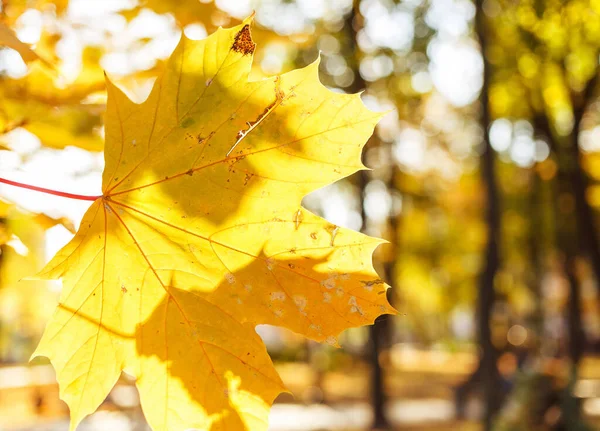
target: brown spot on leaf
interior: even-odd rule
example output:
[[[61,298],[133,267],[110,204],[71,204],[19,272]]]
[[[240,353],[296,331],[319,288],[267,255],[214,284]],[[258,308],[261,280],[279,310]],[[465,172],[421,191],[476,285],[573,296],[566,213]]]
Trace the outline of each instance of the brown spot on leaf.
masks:
[[[232,46],[232,50],[236,52],[242,53],[244,55],[249,55],[253,54],[256,46],[252,40],[250,33],[250,28],[247,23],[236,35]]]
[[[325,229],[331,236],[330,246],[333,247],[335,239],[339,231],[339,227],[335,225],[330,225]]]
[[[376,279],[374,280],[365,281],[363,280],[360,281],[363,285],[368,286],[372,286],[377,285],[384,284],[384,281],[380,279]]]
[[[293,220],[295,225],[295,230],[299,230],[298,229],[304,218],[304,216],[301,210],[299,208],[294,215],[294,216]]]
[[[196,135],[196,140],[199,145],[201,145],[205,143],[212,138],[215,133],[213,130],[207,137],[200,136],[202,135],[200,134]]]
[[[275,100],[265,107],[262,113],[254,120],[250,121],[246,121],[247,128],[243,130],[238,131],[236,135],[236,141],[226,155],[228,157],[243,139],[257,126],[280,104],[281,104],[285,96],[283,92],[280,87],[280,78],[276,77],[274,81],[275,87]]]

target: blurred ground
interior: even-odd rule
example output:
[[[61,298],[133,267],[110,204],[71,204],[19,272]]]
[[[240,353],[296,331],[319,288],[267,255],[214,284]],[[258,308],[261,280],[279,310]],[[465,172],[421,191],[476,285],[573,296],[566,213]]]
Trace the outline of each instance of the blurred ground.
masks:
[[[480,430],[481,426],[474,421],[459,421],[455,419],[454,390],[472,371],[476,363],[472,354],[427,352],[396,346],[381,359],[389,364],[386,391],[391,398],[387,406],[388,417],[395,430],[460,430],[471,431]],[[372,419],[369,401],[369,369],[363,362],[358,361],[342,370],[319,373],[307,363],[285,363],[276,365],[285,383],[295,396],[284,394],[277,400],[270,417],[270,429],[280,431],[337,430],[368,430]],[[7,367],[0,370],[0,429],[8,431],[62,431],[68,429],[68,413],[65,405],[59,399],[52,368],[47,365]],[[139,406],[137,393],[130,380],[123,378],[115,388],[100,409],[79,427],[79,431],[148,431]],[[587,357],[582,364],[580,382],[576,390],[583,398],[583,409],[591,422],[600,425],[600,358]],[[481,408],[477,395],[468,401],[467,416],[473,418],[479,416]],[[546,368],[555,373],[560,372],[560,364],[549,362]]]

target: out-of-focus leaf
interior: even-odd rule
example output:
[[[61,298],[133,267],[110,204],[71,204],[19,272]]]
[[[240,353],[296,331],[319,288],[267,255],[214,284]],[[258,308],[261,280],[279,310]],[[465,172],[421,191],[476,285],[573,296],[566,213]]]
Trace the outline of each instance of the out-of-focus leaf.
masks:
[[[48,282],[37,280],[29,280],[25,279],[44,265],[45,257],[45,251],[44,228],[34,221],[36,215],[19,209],[9,204],[10,210],[2,225],[6,228],[10,245],[2,247],[2,263],[0,267],[0,312],[2,316],[2,325],[0,325],[0,356],[4,361],[21,362],[26,361],[29,353],[36,343],[51,312],[48,304],[55,301],[56,293],[48,288]]]
[[[172,14],[175,18],[179,25],[183,27],[189,24],[196,23],[201,23],[210,34],[220,26],[227,26],[235,23],[239,23],[239,20],[232,18],[224,12],[219,9],[212,0],[205,1],[195,0],[141,0],[139,5],[132,9],[122,11],[121,13],[126,19],[130,20],[136,17],[141,9],[145,8],[150,9],[159,14]]]
[[[72,221],[66,217],[54,218],[42,213],[34,216],[32,220],[34,222],[46,230],[57,225],[61,225],[65,227],[68,231],[73,234],[77,233],[75,227]]]
[[[1,2],[2,6],[1,14],[7,24],[13,25],[20,16],[28,9],[36,9],[42,11],[54,11],[57,15],[61,15],[67,8],[69,0],[4,0]]]
[[[19,40],[13,30],[4,23],[0,21],[0,46],[5,46],[13,49],[17,51],[25,62],[28,63],[36,60],[40,60],[50,67],[53,67],[46,60],[41,57],[26,44]]]
[[[99,65],[100,52],[96,49],[91,48],[84,51],[84,66],[81,73],[74,82],[64,88],[56,81],[61,78],[47,73],[39,66],[33,63],[27,76],[21,79],[0,78],[0,129],[8,131],[16,125],[20,125],[38,137],[45,146],[59,149],[68,146],[75,146],[92,151],[102,151],[103,145],[99,132],[102,122],[103,105],[99,106],[81,103],[89,96],[104,89],[104,74]]]

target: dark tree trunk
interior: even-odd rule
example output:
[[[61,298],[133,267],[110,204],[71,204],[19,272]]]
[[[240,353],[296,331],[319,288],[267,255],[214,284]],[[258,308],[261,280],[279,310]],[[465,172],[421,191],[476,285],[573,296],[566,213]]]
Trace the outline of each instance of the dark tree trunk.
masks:
[[[371,405],[373,412],[373,421],[372,428],[377,430],[390,429],[390,425],[385,414],[386,396],[384,384],[384,373],[380,361],[381,352],[388,343],[390,329],[389,316],[380,316],[369,329],[368,356],[371,368]],[[359,7],[360,1],[355,1],[351,12],[346,19],[344,29],[348,43],[348,57],[352,58],[350,66],[354,74],[354,81],[351,87],[347,88],[348,92],[355,93],[366,89],[366,84],[359,72],[359,59],[356,55],[359,49],[356,42],[357,30],[360,21]],[[365,192],[366,186],[370,179],[367,171],[360,171],[357,175],[357,184],[361,199],[361,215],[363,223],[362,230],[366,231],[368,220],[364,205]],[[389,284],[393,284],[393,263],[385,263],[383,277]],[[377,139],[374,135],[366,145],[363,154],[363,163],[366,149],[372,146]]]
[[[568,164],[569,159],[560,148],[557,152],[558,170],[556,189],[556,198],[554,202],[554,209],[556,220],[557,247],[562,253],[562,260],[565,276],[568,283],[569,295],[566,313],[567,327],[567,338],[565,347],[571,360],[571,375],[573,379],[576,375],[577,367],[583,354],[585,339],[585,335],[583,331],[580,298],[580,287],[576,272],[576,264],[577,254],[582,246],[580,228],[577,224],[575,210],[576,200],[572,182],[572,171],[570,174]],[[561,406],[565,422],[577,421],[579,417],[579,403],[570,403],[568,411],[565,410],[565,402]],[[567,386],[563,398],[570,399],[569,388]]]
[[[579,145],[579,138],[581,130],[583,117],[588,106],[593,99],[598,77],[596,76],[588,82],[582,94],[582,99],[578,106],[574,103],[574,125],[567,147],[567,155],[565,162],[566,176],[570,184],[575,202],[575,227],[581,250],[588,255],[595,275],[597,289],[600,294],[600,251],[597,234],[593,218],[593,212],[586,198],[587,178],[582,166],[582,157]],[[582,324],[580,286],[576,277],[575,268],[575,250],[567,258],[566,270],[571,286],[568,310],[569,332],[569,351],[574,366],[578,365],[583,355],[585,343],[585,335]]]
[[[529,243],[530,261],[532,266],[531,277],[529,284],[532,295],[535,299],[535,304],[532,317],[532,326],[536,338],[532,347],[531,352],[535,357],[539,357],[541,352],[544,329],[544,313],[542,301],[542,291],[541,286],[543,273],[544,249],[547,245],[545,235],[546,232],[543,207],[544,203],[543,184],[534,166],[531,172],[531,192],[529,198],[529,205],[527,209],[530,215],[529,236]],[[524,215],[526,219],[529,216]]]
[[[569,179],[575,199],[576,221],[578,228],[579,238],[584,252],[588,255],[596,280],[596,285],[600,297],[600,248],[597,231],[594,222],[593,211],[586,198],[587,183],[587,179],[581,163],[582,156],[578,143],[582,125],[582,120],[588,105],[592,102],[598,78],[597,76],[588,82],[582,94],[581,102],[574,108],[574,124],[568,148],[567,148],[569,156],[567,160],[569,172]]]
[[[574,263],[571,259],[567,259],[566,266],[567,278],[569,282],[570,290],[567,318],[568,320],[568,343],[569,355],[571,359],[573,367],[577,367],[583,355],[585,340],[585,336],[582,325],[581,303],[580,286],[577,280],[574,270]]]
[[[586,339],[582,321],[581,290],[576,271],[577,257],[583,254],[589,258],[596,280],[596,285],[600,294],[600,250],[592,210],[586,199],[587,179],[581,163],[581,153],[578,143],[583,119],[587,106],[591,103],[597,82],[597,77],[589,81],[581,95],[579,103],[573,99],[574,126],[569,136],[560,138],[547,118],[538,118],[535,125],[542,129],[548,137],[558,162],[557,191],[554,206],[557,228],[557,244],[563,255],[564,272],[569,286],[569,299],[566,312],[567,316],[568,338],[566,347],[571,361],[571,379],[576,379],[577,369],[584,352]],[[568,411],[564,411],[566,422],[578,421],[580,416],[579,403],[574,398]]]
[[[489,106],[490,66],[486,58],[486,40],[485,17],[483,10],[483,0],[476,0],[476,29],[480,44],[484,66],[483,75],[483,83],[480,96],[481,114],[481,124],[483,131],[483,150],[481,156],[481,174],[487,200],[486,216],[488,241],[485,253],[485,267],[480,277],[477,303],[478,319],[478,340],[482,350],[480,373],[483,394],[484,412],[484,430],[491,430],[493,420],[499,409],[501,401],[501,380],[497,367],[498,352],[492,342],[491,320],[495,299],[494,281],[499,265],[500,211],[498,191],[494,160],[494,153],[489,141],[489,136],[488,132],[491,120]]]
[[[596,77],[589,81],[580,96],[579,102],[573,100],[573,108],[574,125],[570,135],[565,138],[559,138],[546,117],[537,117],[535,125],[547,135],[558,162],[557,194],[555,202],[555,211],[557,222],[557,236],[558,248],[564,253],[564,271],[569,284],[569,301],[567,311],[568,333],[568,353],[575,368],[583,355],[585,343],[585,335],[582,326],[580,285],[576,275],[576,258],[581,253],[588,256],[595,276],[597,289],[600,295],[600,249],[592,209],[586,199],[587,179],[582,166],[581,153],[578,143],[581,130],[583,117],[588,106],[592,102],[598,78]],[[569,202],[573,202],[573,209],[570,208]]]

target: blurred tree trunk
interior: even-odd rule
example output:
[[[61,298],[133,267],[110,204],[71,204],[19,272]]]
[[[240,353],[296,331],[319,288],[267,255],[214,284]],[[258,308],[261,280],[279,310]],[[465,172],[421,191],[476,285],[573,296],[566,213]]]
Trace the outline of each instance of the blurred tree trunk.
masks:
[[[495,416],[500,408],[501,400],[501,379],[497,366],[498,353],[492,341],[491,321],[495,298],[494,281],[499,265],[500,214],[499,197],[494,161],[494,152],[490,144],[488,132],[491,120],[489,106],[490,67],[486,55],[487,45],[485,17],[483,9],[483,0],[477,0],[475,22],[477,35],[480,43],[483,62],[483,82],[480,96],[481,114],[481,126],[483,130],[483,150],[481,156],[481,174],[487,200],[486,216],[487,228],[487,247],[485,253],[485,267],[480,277],[477,303],[478,321],[478,340],[482,350],[482,355],[480,365],[480,374],[483,394],[484,412],[484,430],[490,430]]]
[[[529,195],[529,205],[527,208],[528,215],[524,213],[524,218],[530,218],[529,233],[529,246],[530,260],[532,267],[531,279],[529,284],[532,295],[535,299],[534,309],[532,315],[532,326],[535,336],[535,340],[531,348],[531,352],[535,357],[539,357],[541,352],[544,329],[544,324],[543,295],[541,287],[543,275],[544,261],[544,249],[547,249],[544,213],[543,184],[537,170],[537,164],[531,169],[531,189]]]
[[[574,203],[574,217],[570,215],[570,208],[559,208],[563,228],[559,240],[559,247],[565,254],[565,272],[570,284],[568,309],[567,313],[569,338],[568,343],[569,354],[574,368],[576,368],[583,354],[585,342],[585,334],[583,330],[581,311],[581,298],[580,285],[576,275],[577,254],[588,255],[596,280],[596,284],[600,297],[600,249],[596,230],[593,218],[593,211],[586,198],[587,180],[582,164],[582,158],[579,143],[583,117],[589,104],[592,102],[597,81],[597,76],[588,82],[578,101],[573,99],[573,128],[570,134],[562,139],[558,135],[555,130],[550,127],[547,120],[549,138],[553,139],[558,162],[560,200]]]
[[[575,213],[574,228],[578,239],[580,251],[588,255],[596,278],[596,285],[600,293],[600,252],[596,228],[593,219],[593,211],[586,198],[587,180],[582,164],[582,157],[579,145],[579,139],[581,131],[583,117],[589,104],[593,99],[598,77],[596,76],[587,83],[578,104],[573,100],[573,128],[566,144],[565,154],[563,162],[564,177],[570,183],[575,203]],[[566,270],[571,286],[568,310],[569,330],[569,347],[571,359],[574,367],[578,365],[583,354],[585,342],[585,334],[583,330],[581,310],[581,296],[580,285],[576,277],[576,254],[578,250],[573,250],[567,255]],[[572,239],[566,246],[573,247]],[[566,243],[569,238],[564,238]]]
[[[583,332],[580,299],[580,287],[576,272],[577,254],[581,246],[580,239],[580,228],[576,225],[574,210],[576,200],[572,182],[572,176],[569,172],[569,158],[565,156],[565,152],[557,147],[558,173],[556,180],[554,207],[556,226],[557,248],[562,254],[562,263],[564,272],[568,285],[569,295],[566,313],[567,317],[567,343],[566,347],[571,363],[570,373],[572,381],[575,377],[578,364],[582,356],[585,340],[585,336]],[[579,420],[579,403],[571,403],[567,412],[562,404],[562,413],[563,421],[570,422]],[[569,387],[567,387],[563,398],[570,399]]]
[[[582,321],[581,292],[580,282],[577,277],[577,257],[586,254],[591,264],[596,280],[596,285],[600,294],[600,252],[592,209],[586,199],[587,179],[582,166],[582,157],[578,142],[581,131],[583,117],[587,107],[593,100],[597,77],[590,80],[581,94],[579,100],[573,100],[573,128],[569,136],[560,136],[552,125],[547,117],[536,118],[535,126],[546,134],[557,159],[558,165],[558,173],[556,181],[556,197],[554,201],[554,210],[557,226],[557,247],[563,254],[563,266],[569,289],[569,299],[566,311],[567,315],[568,335],[567,345],[568,355],[571,360],[571,386],[576,381],[577,369],[585,350],[585,334]],[[565,423],[578,423],[580,419],[580,405],[569,392],[570,387],[566,387],[564,396],[563,413]]]
[[[586,339],[582,321],[581,295],[580,284],[577,278],[576,267],[576,260],[577,252],[587,254],[596,278],[596,286],[600,295],[600,251],[597,234],[593,218],[593,211],[586,198],[587,184],[587,178],[582,165],[582,156],[579,145],[579,140],[584,115],[587,108],[593,100],[598,79],[597,75],[589,81],[580,96],[579,104],[573,99],[573,128],[570,135],[562,142],[557,139],[558,143],[564,144],[557,148],[559,156],[559,173],[570,188],[574,200],[575,214],[571,221],[575,233],[568,231],[563,239],[567,252],[566,257],[566,273],[570,283],[570,291],[567,315],[568,317],[569,355],[571,359],[571,379],[570,386],[574,384],[577,378],[577,370],[585,349]],[[571,388],[567,386],[563,406],[566,423],[571,424],[580,422],[580,403],[569,392]],[[571,232],[571,238],[567,237]]]
[[[583,117],[589,104],[593,101],[595,89],[597,85],[598,77],[597,75],[589,81],[581,95],[581,99],[578,104],[573,100],[573,116],[574,122],[573,129],[570,136],[567,149],[568,153],[567,166],[569,177],[575,200],[576,220],[582,251],[588,255],[593,269],[596,280],[596,286],[600,297],[600,247],[598,239],[598,234],[594,222],[593,211],[586,198],[587,182],[587,178],[582,165],[582,157],[578,141],[579,141]]]
[[[373,412],[373,429],[391,429],[385,414],[386,395],[384,384],[384,375],[380,360],[382,351],[389,346],[390,332],[391,327],[389,317],[384,315],[377,318],[369,328],[369,360],[371,368],[371,404]],[[359,11],[360,0],[356,0],[350,13],[346,18],[344,29],[348,51],[349,65],[354,75],[354,81],[351,87],[347,88],[348,93],[355,93],[366,89],[367,85],[361,76],[359,70],[359,59],[357,55],[359,48],[357,44],[357,29],[361,24],[361,17]],[[357,184],[361,199],[362,232],[366,231],[368,224],[368,218],[365,208],[365,190],[370,179],[368,171],[362,170],[357,175]],[[389,284],[393,286],[393,269],[395,260],[393,259],[383,264],[383,279]],[[375,134],[367,142],[363,151],[363,163],[367,149],[381,144]],[[394,188],[392,174],[390,180],[392,184],[388,184],[388,188]],[[390,229],[396,229],[393,221]],[[389,293],[388,289],[388,299],[391,299]],[[395,251],[390,252],[395,256]]]
[[[588,106],[593,100],[598,78],[596,76],[588,82],[578,101],[573,99],[573,129],[569,135],[561,137],[550,123],[549,119],[545,117],[536,118],[535,126],[546,134],[557,159],[558,164],[557,193],[555,201],[555,212],[557,220],[557,236],[558,248],[564,253],[564,271],[569,284],[569,300],[567,312],[568,330],[568,352],[574,367],[576,367],[582,357],[585,343],[585,336],[582,325],[580,287],[576,272],[577,256],[581,254],[588,256],[596,279],[596,285],[600,297],[600,248],[594,221],[593,211],[586,199],[587,179],[582,166],[582,157],[578,142],[581,131],[583,117]]]

